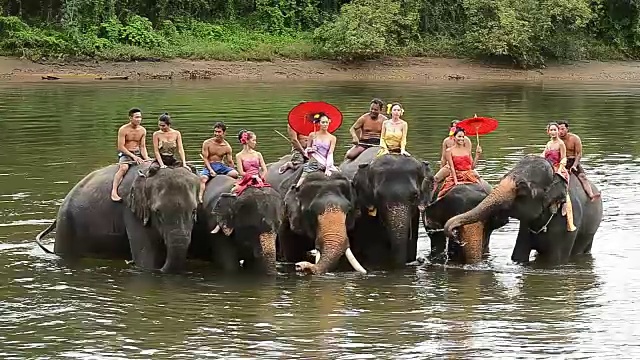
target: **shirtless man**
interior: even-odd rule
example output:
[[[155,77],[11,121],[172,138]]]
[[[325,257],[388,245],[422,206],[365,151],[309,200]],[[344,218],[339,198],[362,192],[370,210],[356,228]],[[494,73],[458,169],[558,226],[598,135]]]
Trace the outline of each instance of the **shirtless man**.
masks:
[[[376,98],[370,101],[370,111],[359,117],[349,130],[352,137],[352,142],[354,145],[345,155],[345,159],[353,160],[359,156],[363,151],[370,147],[380,145],[380,139],[383,122],[388,118],[384,115],[380,114],[384,106],[382,100]]]
[[[119,167],[114,177],[112,186],[111,197],[112,201],[118,202],[123,201],[118,194],[117,189],[132,163],[139,164],[150,159],[147,152],[146,145],[146,129],[140,125],[142,120],[141,110],[137,108],[133,108],[128,111],[129,118],[129,122],[119,128],[117,138],[118,159]]]
[[[449,136],[444,139],[442,143],[441,158],[440,165],[441,167],[434,177],[434,189],[437,188],[438,184],[445,179],[450,175],[450,168],[446,161],[445,156],[447,150],[455,145],[455,140],[453,136],[453,131],[455,130],[456,124],[460,122],[459,120],[452,120],[451,125]],[[472,144],[470,139],[466,135],[464,141],[465,142],[464,147],[468,147],[471,149]]]
[[[213,137],[208,139],[203,142],[201,156],[203,159],[205,167],[201,172],[200,176],[201,182],[200,187],[199,200],[202,204],[206,184],[209,180],[217,175],[226,175],[234,178],[238,178],[238,172],[234,169],[234,165],[232,153],[232,149],[229,143],[225,140],[226,126],[223,122],[216,122],[213,128],[214,132]]]
[[[576,135],[570,132],[569,131],[569,125],[567,121],[563,120],[557,122],[558,124],[558,134],[560,138],[565,144],[567,161],[566,167],[577,176],[583,188],[587,195],[592,201],[600,197],[600,194],[593,194],[592,188],[587,181],[586,175],[580,163],[582,155],[582,146],[581,139]]]
[[[289,169],[293,169],[295,170],[301,165],[305,163],[308,159],[305,153],[305,149],[308,144],[308,136],[300,134],[293,130],[290,125],[287,125],[287,131],[290,141],[292,145],[291,156],[291,160],[284,164],[279,168],[279,173],[281,174],[285,172]]]

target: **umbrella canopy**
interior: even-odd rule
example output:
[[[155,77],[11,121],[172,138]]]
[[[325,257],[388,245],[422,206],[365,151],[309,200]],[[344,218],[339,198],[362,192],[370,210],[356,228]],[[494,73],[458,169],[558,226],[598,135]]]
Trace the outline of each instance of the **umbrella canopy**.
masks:
[[[325,102],[319,101],[313,101],[311,102],[303,102],[294,107],[289,113],[288,118],[288,122],[290,126],[296,133],[308,136],[311,132],[317,131],[319,128],[319,121],[322,116],[327,116],[330,120],[328,131],[333,134],[341,125],[343,117],[341,112],[335,106]]]
[[[465,132],[465,134],[470,136],[477,135],[484,135],[492,132],[497,129],[498,125],[498,121],[495,119],[487,117],[482,117],[474,116],[474,117],[465,119],[457,123],[456,127],[462,128]]]

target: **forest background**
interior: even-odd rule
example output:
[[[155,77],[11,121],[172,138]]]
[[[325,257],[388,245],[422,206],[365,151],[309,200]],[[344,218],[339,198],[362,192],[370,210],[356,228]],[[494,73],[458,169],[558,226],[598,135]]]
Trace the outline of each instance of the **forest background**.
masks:
[[[590,59],[603,60],[627,60],[640,58],[640,0],[294,0],[0,0],[0,54],[24,57],[33,60],[84,58],[125,61],[178,58],[220,60],[326,59],[354,61],[391,56],[478,58],[512,62],[523,67],[539,66],[551,61]]]

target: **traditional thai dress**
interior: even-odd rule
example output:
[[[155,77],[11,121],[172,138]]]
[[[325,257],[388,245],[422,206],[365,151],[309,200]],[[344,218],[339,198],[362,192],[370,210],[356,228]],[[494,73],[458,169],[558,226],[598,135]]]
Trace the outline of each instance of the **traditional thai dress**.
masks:
[[[309,161],[303,165],[303,173],[309,173],[319,171],[326,171],[327,169],[332,172],[337,172],[338,170],[334,165],[333,153],[330,152],[331,145],[330,141],[325,141],[317,139],[312,141],[312,145],[316,148],[314,152],[308,153],[309,157]],[[309,149],[307,147],[307,152]]]
[[[544,154],[545,159],[553,166],[554,172],[561,176],[566,182],[567,186],[567,191],[569,183],[570,175],[568,171],[561,163],[561,154],[560,150],[545,149]],[[576,227],[574,226],[573,219],[572,206],[570,196],[568,191],[567,192],[565,206],[567,221],[567,231],[575,231]]]
[[[392,153],[400,154],[402,148],[406,146],[406,140],[407,139],[403,140],[403,131],[402,126],[389,126],[389,122],[382,126],[385,126],[385,131],[384,135],[380,140],[380,149],[376,156],[380,156],[385,154]]]
[[[260,176],[260,161],[258,157],[247,159],[242,159],[242,166],[244,170],[244,175],[234,188],[234,193],[239,196],[246,188],[251,187],[261,188],[262,187],[269,187],[270,185],[263,180]]]
[[[480,181],[473,168],[473,158],[469,155],[463,155],[459,156],[452,156],[452,160],[454,167],[456,177],[458,184],[464,184],[479,183]],[[449,190],[455,186],[453,175],[453,171],[447,178],[446,178],[442,187],[438,194],[438,199],[444,196]]]

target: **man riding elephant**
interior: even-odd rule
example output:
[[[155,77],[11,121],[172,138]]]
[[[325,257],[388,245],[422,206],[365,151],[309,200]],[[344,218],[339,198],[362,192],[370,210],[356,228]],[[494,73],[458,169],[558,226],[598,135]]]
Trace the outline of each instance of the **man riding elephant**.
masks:
[[[557,122],[558,126],[558,132],[559,138],[565,143],[567,161],[566,168],[576,175],[588,197],[592,200],[599,198],[601,194],[594,194],[588,180],[581,163],[583,153],[582,148],[582,143],[580,137],[573,133],[569,132],[569,125],[567,121],[562,120]]]

